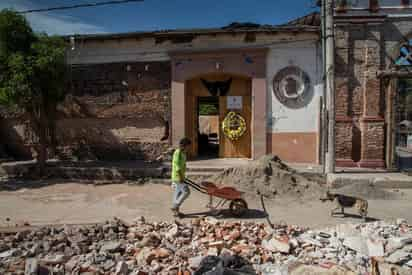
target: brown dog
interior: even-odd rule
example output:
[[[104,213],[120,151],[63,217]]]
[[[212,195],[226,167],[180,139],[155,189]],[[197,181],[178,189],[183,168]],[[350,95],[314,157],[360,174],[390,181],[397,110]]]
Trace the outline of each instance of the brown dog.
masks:
[[[367,217],[368,206],[368,202],[366,200],[359,198],[340,194],[332,193],[328,190],[323,198],[319,199],[324,202],[327,201],[333,201],[336,207],[331,210],[331,216],[335,216],[337,210],[341,210],[340,214],[341,214],[345,215],[344,210],[346,208],[357,208],[360,215],[365,221]]]

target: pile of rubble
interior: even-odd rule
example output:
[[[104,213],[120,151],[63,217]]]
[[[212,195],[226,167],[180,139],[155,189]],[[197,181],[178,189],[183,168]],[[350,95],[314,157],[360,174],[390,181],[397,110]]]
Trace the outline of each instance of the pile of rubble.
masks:
[[[0,233],[0,274],[117,274],[204,274],[195,271],[200,269],[204,270],[219,257],[237,255],[252,267],[252,273],[230,273],[231,274],[307,274],[302,268],[316,267],[325,270],[334,270],[340,274],[368,274],[377,265],[393,264],[400,274],[410,274],[412,270],[412,227],[402,220],[392,223],[379,222],[353,225],[342,225],[320,231],[313,231],[298,227],[279,224],[272,229],[264,224],[249,222],[220,221],[211,217],[204,219],[195,219],[188,223],[147,222],[141,217],[131,224],[116,220],[102,224],[83,226],[75,226],[47,227],[13,233]]]
[[[249,164],[238,167],[230,168],[212,178],[212,181],[219,184],[232,185],[241,190],[251,194],[255,193],[270,198],[275,197],[279,195],[283,198],[291,197],[292,198],[319,198],[323,193],[324,188],[323,183],[308,176],[302,174],[283,163],[279,157],[271,155],[267,155],[257,160],[248,162]]]

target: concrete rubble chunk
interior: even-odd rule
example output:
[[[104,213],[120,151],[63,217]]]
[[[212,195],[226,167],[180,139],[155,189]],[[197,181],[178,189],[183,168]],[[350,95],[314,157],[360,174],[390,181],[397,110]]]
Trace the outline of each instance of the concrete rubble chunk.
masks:
[[[366,241],[367,246],[368,250],[368,256],[371,257],[380,257],[384,256],[384,243],[380,240],[375,240],[368,238]]]
[[[88,237],[82,234],[77,234],[73,236],[71,236],[67,239],[71,242],[69,243],[75,244],[84,243],[82,242],[86,242],[90,239]]]
[[[154,251],[154,252],[156,256],[156,258],[166,258],[170,256],[171,254],[171,253],[168,249],[162,248],[160,248]]]
[[[212,256],[218,256],[219,252],[218,254],[218,249],[216,247],[212,247],[208,249],[207,255]]]
[[[293,248],[295,248],[299,246],[299,243],[297,239],[295,238],[291,238],[289,241],[290,246]]]
[[[114,274],[115,275],[127,275],[128,273],[128,266],[125,262],[121,261],[117,263],[116,268]]]
[[[162,271],[162,267],[160,263],[156,261],[153,261],[151,264],[151,271],[155,273],[158,273],[161,269]]]
[[[173,224],[169,231],[167,232],[166,237],[166,238],[170,240],[171,239],[175,238],[177,235],[179,231],[178,226],[177,224]]]
[[[0,258],[6,258],[16,255],[18,253],[18,249],[11,249],[6,251],[5,251],[1,253],[0,254]]]
[[[105,243],[104,243],[102,247],[100,249],[101,252],[117,252],[121,250],[121,246],[122,246],[121,242],[117,241],[110,241]]]
[[[412,268],[412,260],[410,260],[404,264],[407,265],[407,266]]]
[[[411,244],[412,242],[412,237],[411,235],[407,235],[409,236],[395,237],[389,238],[387,245],[387,252],[391,252],[401,248],[408,244]]]
[[[103,267],[104,270],[107,271],[111,269],[115,266],[115,262],[111,260],[108,260],[104,262]]]
[[[215,242],[210,242],[208,246],[210,247],[214,247],[220,249],[224,247],[225,243],[224,241],[213,241]]]
[[[39,269],[39,264],[37,259],[33,258],[27,258],[25,262],[25,268],[24,275],[38,275]]]
[[[280,241],[274,238],[273,238],[269,240],[270,241],[264,240],[262,242],[262,247],[272,252],[276,252],[289,253],[290,249],[290,247],[289,243],[284,241]]]
[[[151,248],[147,247],[143,247],[145,248],[141,249],[136,258],[136,260],[139,266],[144,266],[151,263],[156,257],[156,255],[154,251]]]
[[[262,275],[289,275],[288,266],[286,265],[277,264],[267,263],[269,264],[264,264],[259,266],[257,271],[260,272],[261,272]]]
[[[219,220],[213,217],[207,217],[206,220],[206,222],[212,225],[217,225],[219,222]]]
[[[0,253],[8,250],[9,248],[5,243],[1,243],[0,241]]]
[[[189,262],[189,267],[195,270],[198,268],[199,268],[201,262],[204,258],[204,256],[195,256],[197,257],[193,257],[189,258],[188,264]]]
[[[308,252],[308,256],[310,256],[312,258],[316,259],[323,258],[325,256],[323,252],[322,254],[322,251],[318,250],[314,251],[313,251],[309,253]]]
[[[398,218],[396,220],[396,224],[399,225],[403,224],[407,224],[407,220],[406,219]]]
[[[401,275],[410,275],[411,273],[411,272],[410,268],[405,268],[398,266],[400,265],[396,265],[385,263],[379,263],[378,265],[379,271],[381,275],[394,275],[392,274]]]
[[[412,258],[412,254],[404,251],[398,250],[397,250],[386,258],[386,261],[389,263],[397,264],[399,263],[406,262],[410,259]]]
[[[307,236],[304,236],[300,238],[300,242],[301,242],[308,245],[312,245],[318,247],[323,247],[322,243],[319,241],[311,237]]]
[[[359,236],[355,236],[351,237],[346,237],[343,243],[343,245],[361,254],[367,256],[368,254],[368,248],[365,239]]]
[[[357,224],[349,224],[316,230],[311,230],[281,223],[271,227],[254,222],[222,221],[211,218],[199,218],[195,220],[171,223],[165,222],[151,222],[140,219],[129,225],[116,220],[90,226],[47,227],[30,231],[24,234],[0,234],[0,246],[5,247],[1,253],[1,263],[6,262],[7,266],[0,264],[0,274],[24,274],[30,265],[30,261],[37,258],[39,270],[44,266],[54,274],[89,274],[184,274],[187,270],[195,271],[206,255],[222,257],[237,255],[254,265],[256,271],[262,274],[279,274],[290,269],[288,274],[306,274],[301,271],[320,272],[310,274],[329,274],[338,267],[346,267],[352,270],[354,274],[364,274],[370,271],[372,256],[382,264],[387,263],[412,272],[412,228],[406,222],[377,222]],[[305,268],[293,269],[297,264],[304,264]]]
[[[40,244],[36,244],[38,243],[35,244],[30,248],[29,253],[30,255],[34,256],[40,253],[41,249],[41,248]]]
[[[73,256],[70,260],[65,263],[65,268],[67,271],[71,271],[75,269],[75,267],[79,265],[81,258],[80,256]]]
[[[41,262],[47,264],[61,264],[65,262],[66,260],[66,258],[64,254],[55,254],[53,255],[47,255],[43,258],[42,258]]]
[[[319,232],[318,235],[323,238],[331,238],[332,237],[331,234],[324,232]]]

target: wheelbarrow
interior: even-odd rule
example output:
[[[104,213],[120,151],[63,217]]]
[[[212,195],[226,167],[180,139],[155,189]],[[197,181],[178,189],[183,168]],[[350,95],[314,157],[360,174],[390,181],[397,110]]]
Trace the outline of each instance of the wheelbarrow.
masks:
[[[213,183],[209,182],[205,182],[197,183],[189,179],[185,179],[185,183],[192,188],[200,192],[209,196],[209,202],[207,206],[210,210],[215,211],[219,211],[218,208],[222,208],[227,202],[230,202],[229,206],[229,210],[232,215],[236,217],[240,217],[245,214],[248,209],[248,205],[246,201],[242,197],[243,193],[232,187],[218,187]],[[213,198],[217,198],[218,202],[214,205],[213,202]]]

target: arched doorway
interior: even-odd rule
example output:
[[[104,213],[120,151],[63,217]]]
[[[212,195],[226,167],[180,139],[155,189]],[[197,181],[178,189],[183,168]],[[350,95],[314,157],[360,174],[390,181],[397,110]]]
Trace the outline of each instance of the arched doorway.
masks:
[[[251,158],[251,131],[252,115],[251,78],[225,73],[211,73],[213,74],[202,75],[186,81],[185,113],[186,135],[193,141],[189,155],[192,157],[203,157],[208,158],[212,157],[229,158]],[[222,127],[223,121],[230,112],[234,113],[239,117],[244,119],[246,129],[242,135],[236,139],[231,138],[224,133]]]

